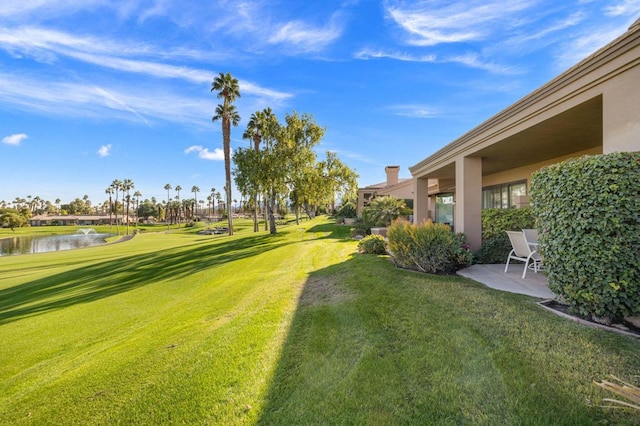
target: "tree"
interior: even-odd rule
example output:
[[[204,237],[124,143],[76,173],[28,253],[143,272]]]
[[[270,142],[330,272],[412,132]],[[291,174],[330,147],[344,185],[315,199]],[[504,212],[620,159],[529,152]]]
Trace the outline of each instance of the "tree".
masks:
[[[126,235],[129,235],[129,225],[130,219],[129,214],[131,198],[130,193],[131,189],[134,189],[134,182],[130,179],[124,179],[121,186],[123,193],[123,198],[125,198],[125,192],[126,194],[126,214],[127,222],[126,231]]]
[[[57,211],[57,214],[60,214],[60,210],[61,200],[58,198],[56,198],[55,203]],[[109,196],[111,195],[109,187],[105,192],[109,191]],[[111,204],[111,196],[109,199],[109,200]],[[111,221],[111,218],[110,219]]]
[[[142,196],[141,192],[137,190],[134,194],[134,195],[136,202],[136,229],[139,221],[139,209],[140,197]]]
[[[116,225],[117,235],[119,235],[118,212],[118,193],[122,186],[122,181],[116,179],[112,182],[111,186],[113,189],[115,193],[115,219]]]
[[[165,220],[167,224],[167,228],[169,228],[169,216],[168,216],[170,204],[170,191],[172,188],[172,186],[171,185],[167,183],[164,187],[164,188],[167,192],[167,202],[165,214]]]
[[[174,188],[177,193],[176,197],[177,202],[176,207],[177,205],[177,219],[178,227],[180,226],[181,220],[181,210],[180,196],[180,192],[183,188],[179,185],[178,185]]]
[[[313,117],[307,114],[299,115],[295,112],[285,116],[284,137],[286,156],[289,162],[287,181],[290,190],[297,194],[297,199],[309,199],[318,193],[318,186],[319,170],[315,167],[316,157],[313,149],[320,141],[324,134],[324,129],[315,123]],[[295,207],[296,219],[296,224],[299,224],[299,211],[300,203],[298,202]]]
[[[7,210],[0,214],[0,225],[7,226],[14,232],[16,227],[21,227],[27,224],[27,218],[16,211],[11,210]]]
[[[113,213],[112,198],[113,190],[112,186],[110,186],[105,189],[105,194],[107,194],[109,198],[108,197],[109,207],[109,222],[110,228],[112,225],[112,211]],[[56,198],[56,202],[58,213],[59,214],[60,212],[60,200]]]
[[[233,78],[230,73],[220,73],[213,81],[211,91],[218,91],[217,98],[223,100],[223,104],[216,106],[215,115],[211,118],[214,122],[218,120],[222,120],[223,147],[225,162],[225,183],[226,201],[228,213],[229,231],[229,236],[233,235],[233,230],[231,204],[231,171],[230,162],[231,158],[230,149],[230,128],[232,123],[234,127],[240,122],[240,117],[235,107],[232,103],[240,97],[239,84],[237,79]]]
[[[253,142],[256,154],[260,152],[260,145],[264,137],[268,139],[267,150],[274,144],[270,142],[274,139],[275,132],[279,126],[277,119],[270,108],[265,108],[264,110],[253,113],[250,118],[245,131],[242,137]],[[261,187],[261,179],[259,179],[261,159],[260,155],[250,158],[246,155],[238,161],[250,162],[253,161],[254,165],[248,166],[257,168],[251,172],[256,175],[255,179],[251,179],[248,176],[239,178],[244,179],[249,178],[251,185],[245,185],[245,189],[249,191],[244,193],[250,197],[250,203],[253,207],[254,232],[258,232],[258,211],[259,207],[258,198],[259,193],[265,189]],[[267,209],[265,209],[265,231],[267,224]],[[247,173],[251,170],[245,169],[244,172]],[[264,197],[265,203],[268,197]]]
[[[200,188],[198,186],[194,185],[193,187],[192,185],[191,191],[194,195],[194,204],[195,220],[197,220],[197,208],[198,204],[197,197],[197,192],[200,192]]]

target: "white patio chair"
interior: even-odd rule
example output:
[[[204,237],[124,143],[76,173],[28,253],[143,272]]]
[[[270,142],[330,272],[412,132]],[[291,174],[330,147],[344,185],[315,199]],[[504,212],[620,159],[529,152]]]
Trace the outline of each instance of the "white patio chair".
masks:
[[[525,236],[525,239],[530,243],[538,243],[538,233],[537,229],[524,229],[522,230]]]
[[[504,272],[506,273],[508,269],[511,259],[525,262],[524,270],[522,276],[523,280],[526,276],[527,271],[530,267],[536,273],[541,270],[542,262],[542,258],[535,249],[534,251],[526,240],[524,232],[512,231],[506,231],[509,237],[512,247],[512,249],[508,256]]]

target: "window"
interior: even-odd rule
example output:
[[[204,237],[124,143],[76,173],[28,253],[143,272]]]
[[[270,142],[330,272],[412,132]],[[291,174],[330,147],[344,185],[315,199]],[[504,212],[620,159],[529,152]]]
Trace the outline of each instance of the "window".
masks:
[[[483,188],[482,195],[482,205],[483,209],[492,208],[505,208],[514,207],[516,196],[521,195],[527,195],[526,181],[519,181],[510,183],[492,186]]]

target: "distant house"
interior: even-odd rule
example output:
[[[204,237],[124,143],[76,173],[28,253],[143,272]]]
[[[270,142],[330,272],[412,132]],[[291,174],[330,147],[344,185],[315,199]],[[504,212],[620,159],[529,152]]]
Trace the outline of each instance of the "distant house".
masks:
[[[392,196],[396,198],[406,200],[410,207],[413,203],[413,179],[409,178],[400,179],[399,174],[400,166],[385,166],[387,180],[384,182],[359,188],[357,192],[357,216],[361,216],[363,208],[367,206],[373,198],[383,196]]]
[[[115,216],[103,215],[37,215],[30,218],[29,222],[31,226],[67,225],[80,226],[87,226],[108,225],[115,220]],[[121,223],[126,223],[126,217],[119,216],[117,220]]]
[[[456,232],[464,232],[473,250],[481,246],[481,211],[485,208],[508,208],[528,205],[531,175],[542,167],[573,157],[621,151],[640,151],[640,18],[624,34],[549,82],[410,168],[413,178],[415,220],[420,221],[429,218],[441,222],[449,222]]]

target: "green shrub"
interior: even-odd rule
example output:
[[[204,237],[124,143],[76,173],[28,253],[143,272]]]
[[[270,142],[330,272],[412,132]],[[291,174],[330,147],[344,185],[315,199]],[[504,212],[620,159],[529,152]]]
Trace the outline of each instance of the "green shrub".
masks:
[[[363,236],[363,237],[368,235],[371,234],[371,227],[367,225],[363,219],[361,218],[357,218],[354,225],[350,230],[350,234],[352,238],[358,236]]]
[[[337,216],[341,218],[353,218],[357,217],[356,205],[352,202],[347,202],[341,206],[337,213]]]
[[[640,313],[640,153],[613,153],[608,155],[587,156],[570,160],[544,168],[533,175],[531,196],[538,227],[543,230],[540,236],[540,250],[543,256],[551,290],[565,299],[574,313],[606,323],[617,320],[627,315]]]
[[[368,235],[361,240],[358,244],[358,252],[366,254],[386,254],[386,242],[384,238],[380,235]]]
[[[495,209],[486,209],[482,211],[482,246],[475,254],[476,263],[504,263],[511,249],[511,244],[505,231],[510,230],[518,231],[524,229],[530,229],[535,227],[535,222],[532,208],[526,207],[525,208]]]
[[[390,225],[392,221],[396,219],[406,207],[404,200],[400,200],[392,196],[375,197],[365,209],[364,207],[362,216],[366,223],[371,227],[384,227]]]
[[[471,254],[462,234],[454,235],[448,225],[427,221],[417,226],[405,221],[396,221],[387,228],[388,244],[389,250],[395,263],[402,267],[429,273],[452,273],[470,263]]]

